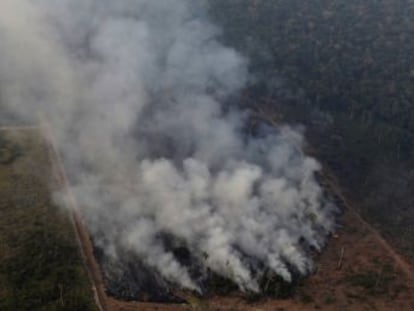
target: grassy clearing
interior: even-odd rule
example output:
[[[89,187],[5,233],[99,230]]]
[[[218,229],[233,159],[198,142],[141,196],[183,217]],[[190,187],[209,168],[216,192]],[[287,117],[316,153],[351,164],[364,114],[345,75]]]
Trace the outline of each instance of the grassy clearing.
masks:
[[[352,287],[356,287],[362,289],[365,295],[382,295],[393,296],[399,293],[395,292],[400,290],[396,286],[397,282],[397,277],[393,268],[388,264],[383,266],[377,271],[373,271],[371,270],[359,273],[351,274],[347,279],[347,281]]]
[[[10,164],[16,160],[16,159],[22,155],[22,150],[20,146],[11,140],[9,139],[4,135],[0,135],[0,165],[5,165]]]
[[[46,150],[37,132],[26,132],[12,135],[0,132],[0,310],[9,311],[39,310],[80,311],[97,310],[94,303],[91,285],[84,267],[78,248],[69,215],[66,211],[54,205],[50,197],[50,172]]]

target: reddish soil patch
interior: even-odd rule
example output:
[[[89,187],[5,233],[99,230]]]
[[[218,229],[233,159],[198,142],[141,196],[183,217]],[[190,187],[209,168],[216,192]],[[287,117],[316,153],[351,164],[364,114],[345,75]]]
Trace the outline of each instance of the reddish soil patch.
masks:
[[[322,310],[343,311],[376,310],[380,311],[387,310],[414,311],[414,282],[412,266],[406,259],[397,254],[391,246],[368,224],[351,208],[345,203],[345,210],[342,216],[342,227],[336,236],[332,237],[323,253],[315,258],[315,273],[308,278],[292,299],[280,300],[264,299],[258,302],[250,303],[240,295],[235,295],[228,297],[214,297],[207,300],[190,299],[191,305],[168,305],[131,302],[122,302],[109,298],[108,302],[109,310],[117,311],[154,310],[166,311],[173,310],[250,310],[277,311],[288,310],[292,311]]]
[[[377,231],[362,219],[357,212],[345,202],[344,207],[344,213],[341,219],[342,227],[334,237],[332,237],[323,253],[315,257],[315,273],[308,278],[298,290],[293,298],[285,300],[264,299],[254,302],[249,302],[238,293],[227,297],[211,297],[207,299],[199,299],[189,294],[181,294],[188,300],[190,304],[159,304],[119,301],[106,294],[100,269],[93,254],[91,240],[81,218],[75,201],[72,195],[62,166],[53,143],[53,138],[50,131],[45,126],[45,135],[48,142],[53,164],[58,177],[68,196],[68,203],[74,212],[74,224],[85,261],[94,284],[97,302],[103,311],[151,311],[198,310],[202,311],[213,310],[241,311],[246,310],[280,311],[287,310],[291,311],[326,310],[338,311],[389,310],[410,311],[414,310],[414,280],[412,264],[395,252],[393,248],[379,235]],[[334,178],[330,177],[326,185],[341,198],[339,191]]]

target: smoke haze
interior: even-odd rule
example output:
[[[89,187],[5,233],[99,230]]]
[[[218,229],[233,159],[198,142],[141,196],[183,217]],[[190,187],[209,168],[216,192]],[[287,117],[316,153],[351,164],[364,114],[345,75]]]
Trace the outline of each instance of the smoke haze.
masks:
[[[2,110],[22,120],[35,122],[39,112],[52,124],[78,202],[95,242],[115,266],[123,250],[133,253],[146,266],[157,272],[166,282],[179,285],[183,288],[201,291],[200,282],[209,270],[232,280],[243,290],[259,291],[258,280],[268,268],[290,282],[293,272],[307,274],[313,266],[306,250],[309,245],[320,250],[327,235],[333,230],[335,207],[324,199],[322,190],[313,177],[320,165],[314,160],[302,154],[303,137],[300,131],[287,126],[259,131],[261,135],[247,135],[243,129],[249,113],[224,103],[244,87],[248,78],[247,61],[235,51],[222,45],[218,40],[221,31],[208,22],[203,6],[189,0],[130,0],[126,1],[88,0],[2,0],[0,14],[0,93]],[[187,249],[199,264],[197,276],[177,258],[165,242],[164,236],[170,236]]]

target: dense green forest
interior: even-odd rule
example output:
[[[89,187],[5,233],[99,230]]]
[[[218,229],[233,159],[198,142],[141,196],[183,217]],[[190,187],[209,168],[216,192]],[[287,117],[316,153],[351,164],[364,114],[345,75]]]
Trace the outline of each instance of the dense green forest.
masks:
[[[337,175],[348,197],[368,220],[380,229],[383,234],[406,254],[414,259],[414,143],[414,1],[410,0],[252,0],[209,0],[210,15],[222,29],[222,41],[238,50],[248,58],[252,75],[251,83],[247,91],[256,108],[270,110],[279,116],[281,121],[305,125],[307,138],[319,160]]]

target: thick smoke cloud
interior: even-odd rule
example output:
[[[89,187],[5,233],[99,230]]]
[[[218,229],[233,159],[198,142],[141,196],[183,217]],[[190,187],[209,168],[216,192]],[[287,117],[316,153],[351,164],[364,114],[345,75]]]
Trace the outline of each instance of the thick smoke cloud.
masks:
[[[324,200],[322,191],[313,175],[320,169],[317,162],[301,153],[303,139],[300,132],[287,126],[272,130],[262,131],[260,135],[248,136],[242,131],[248,114],[235,107],[223,104],[246,84],[248,62],[235,51],[218,42],[219,30],[208,22],[202,7],[189,0],[130,0],[126,1],[92,0],[3,0],[0,15],[0,89],[2,110],[32,123],[39,113],[46,117],[53,127],[80,206],[96,244],[116,263],[122,249],[133,253],[147,266],[153,268],[167,281],[189,289],[200,290],[200,282],[187,267],[178,260],[162,237],[169,236],[188,249],[200,264],[202,274],[209,270],[231,279],[243,290],[259,291],[258,280],[268,268],[290,281],[293,271],[305,274],[311,270],[312,263],[306,251],[307,247],[321,248],[327,235],[333,230],[335,208]]]

